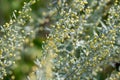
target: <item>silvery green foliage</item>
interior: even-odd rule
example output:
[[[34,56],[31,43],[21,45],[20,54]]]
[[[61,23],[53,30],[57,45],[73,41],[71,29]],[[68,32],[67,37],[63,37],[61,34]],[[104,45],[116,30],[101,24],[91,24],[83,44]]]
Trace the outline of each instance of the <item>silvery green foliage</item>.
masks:
[[[44,55],[42,59],[41,57],[41,62],[44,61],[41,65],[46,64],[46,67],[52,68],[52,72],[47,71],[46,68],[42,69],[38,67],[39,68],[38,70],[39,72],[44,71],[45,73],[41,73],[42,75],[44,74],[45,76],[41,76],[40,79],[43,80],[48,80],[51,78],[47,78],[46,73],[53,74],[52,75],[52,80],[104,80],[102,79],[111,80],[115,79],[119,80],[120,79],[120,75],[117,71],[113,71],[109,76],[109,70],[104,71],[104,66],[110,64],[110,63],[115,61],[119,61],[120,53],[120,43],[119,45],[120,39],[120,22],[119,24],[120,15],[119,17],[120,12],[120,8],[118,0],[69,0],[59,0],[57,9],[58,11],[56,15],[59,16],[58,21],[51,25],[51,32],[48,37],[43,48],[43,53]],[[102,76],[103,77],[98,77],[101,76],[102,75],[98,73],[100,72],[104,74],[106,73],[107,77]],[[53,65],[52,67],[47,64],[47,63],[51,63]],[[49,55],[50,56],[52,57],[50,59]],[[50,60],[52,61],[47,61]],[[35,75],[38,76],[40,75]]]
[[[112,61],[119,61],[119,52],[120,54],[119,47],[119,32],[120,29],[119,18],[120,20],[119,13],[120,8],[118,0],[114,1],[105,0],[107,1],[100,0],[96,0],[89,2],[86,0],[72,0],[71,3],[67,3],[67,1],[63,0],[59,0],[62,2],[59,4],[58,11],[58,16],[60,16],[58,20],[54,25],[50,25],[53,27],[51,32],[46,42],[46,46],[44,48],[46,56],[47,54],[51,54],[56,56],[53,60],[54,67],[53,70],[53,79],[57,80],[59,75],[59,78],[67,80],[88,80],[92,79],[97,80],[97,76],[99,71],[102,71],[102,67],[107,64],[108,64]],[[111,75],[119,75],[116,71],[115,73]],[[119,79],[119,76],[115,78]]]
[[[33,72],[32,76],[27,76],[27,80],[46,80],[44,73],[45,75],[45,73],[39,60],[37,58],[35,62],[35,63],[38,67],[38,69],[34,72]]]
[[[26,37],[30,35],[32,27],[28,24],[31,23],[31,19],[32,20],[28,13],[31,11],[30,4],[31,6],[34,2],[35,4],[35,0],[32,0],[27,3],[24,3],[24,5],[21,11],[16,11],[16,9],[13,13],[13,15],[9,22],[2,26],[0,26],[0,79],[5,79],[2,77],[7,76],[8,73],[9,75],[9,70],[14,63],[15,65],[15,60],[19,57],[19,53],[23,48],[23,44]],[[15,15],[18,14],[18,16]]]

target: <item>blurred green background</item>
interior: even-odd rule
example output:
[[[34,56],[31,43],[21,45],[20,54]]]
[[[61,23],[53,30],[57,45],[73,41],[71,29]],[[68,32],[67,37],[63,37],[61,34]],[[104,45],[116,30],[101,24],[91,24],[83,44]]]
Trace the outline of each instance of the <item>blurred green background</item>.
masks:
[[[46,39],[46,37],[44,35],[48,34],[49,32],[44,30],[44,31],[37,30],[39,31],[36,34],[36,35],[35,39],[30,39],[32,40],[26,39],[26,42],[24,46],[27,46],[27,48],[25,48],[25,51],[21,52],[20,58],[16,63],[11,70],[10,75],[8,74],[5,78],[4,80],[25,80],[28,75],[33,69],[34,65],[34,61],[36,58],[37,57],[41,56],[40,51],[41,53],[42,45],[42,41]],[[2,25],[9,21],[12,17],[12,15],[15,9],[16,11],[21,10],[23,5],[24,5],[24,2],[28,2],[30,0],[0,0],[0,25]],[[43,28],[47,25],[42,25],[41,24],[39,20],[44,19],[42,18],[46,16],[47,15],[43,16],[43,14],[46,14],[48,10],[48,5],[50,1],[51,0],[39,0],[38,2],[31,6],[32,10],[32,12],[30,14],[34,20],[34,26],[39,29],[40,27],[44,27]],[[44,24],[44,20],[43,23]],[[40,34],[41,33],[43,34]]]
[[[12,15],[14,10],[21,10],[22,7],[24,2],[28,2],[30,0],[0,0],[0,25],[5,23],[6,21],[10,21],[9,20]],[[39,11],[43,10],[46,10],[48,8],[46,8],[48,3],[49,3],[50,0],[38,0],[40,1],[36,1],[38,2],[34,4],[36,5],[32,5],[32,9],[33,9],[32,13],[36,13],[34,14],[37,15],[41,16],[41,12]]]

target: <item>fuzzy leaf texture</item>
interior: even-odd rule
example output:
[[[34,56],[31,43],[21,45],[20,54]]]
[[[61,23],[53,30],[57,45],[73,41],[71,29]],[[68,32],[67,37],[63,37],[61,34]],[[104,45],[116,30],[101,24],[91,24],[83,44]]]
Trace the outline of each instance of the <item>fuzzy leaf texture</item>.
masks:
[[[119,17],[120,11],[119,1],[115,0],[105,0],[107,1],[99,0],[59,0],[58,3],[56,10],[57,11],[56,15],[59,16],[57,21],[53,24],[51,26],[51,31],[46,42],[45,41],[44,51],[43,51],[46,56],[46,60],[48,56],[52,56],[50,63],[54,66],[50,68],[52,69],[52,78],[55,80],[103,80],[107,79],[110,80],[115,79],[119,80],[120,78],[120,73],[116,71],[110,66],[108,70],[106,67],[112,62],[114,62],[119,61],[120,53],[120,49],[119,51],[120,45],[119,41],[120,33],[120,26],[119,22],[120,16]],[[47,73],[51,74],[51,73],[50,73],[46,71],[46,73]],[[101,75],[105,74],[105,76]]]
[[[5,25],[0,26],[0,79],[4,79],[4,76],[7,76],[10,72],[11,74],[10,68],[14,65],[16,60],[19,55],[20,51],[22,51],[23,47],[23,44],[27,36],[28,36],[32,33],[31,32],[32,27],[28,27],[31,22],[32,19],[30,15],[28,14],[31,10],[30,6],[35,3],[35,0],[31,0],[27,3],[24,2],[24,5],[20,11],[15,10],[13,13],[12,17],[9,22],[4,24]],[[15,15],[18,14],[18,16]],[[30,29],[27,29],[28,28]]]

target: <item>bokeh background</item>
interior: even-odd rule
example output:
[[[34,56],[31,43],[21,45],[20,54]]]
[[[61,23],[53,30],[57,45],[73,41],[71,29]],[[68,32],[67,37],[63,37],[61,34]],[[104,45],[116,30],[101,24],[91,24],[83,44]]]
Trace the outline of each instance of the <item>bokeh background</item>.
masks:
[[[42,41],[46,40],[46,36],[44,36],[49,34],[49,31],[44,29],[44,28],[49,26],[50,22],[49,24],[49,14],[47,14],[48,10],[48,7],[50,0],[39,0],[38,2],[31,6],[32,10],[30,14],[34,20],[34,28],[35,26],[38,30],[36,34],[35,33],[35,38],[30,40],[31,39],[26,39],[25,44],[24,43],[25,50],[21,52],[20,57],[19,55],[17,62],[16,60],[16,64],[12,67],[10,75],[9,74],[3,79],[6,80],[12,80],[10,79],[18,80],[22,80],[26,79],[26,78],[31,71],[34,70],[35,66],[34,61],[36,58],[37,57],[41,56],[42,54],[40,52],[42,48]],[[6,22],[10,22],[9,21],[12,17],[14,10],[18,10],[17,11],[21,10],[23,5],[24,5],[24,2],[28,2],[30,0],[0,0],[0,25],[4,25]],[[41,29],[42,27],[42,31]],[[0,35],[2,35],[1,33]],[[17,17],[17,14],[16,15]]]

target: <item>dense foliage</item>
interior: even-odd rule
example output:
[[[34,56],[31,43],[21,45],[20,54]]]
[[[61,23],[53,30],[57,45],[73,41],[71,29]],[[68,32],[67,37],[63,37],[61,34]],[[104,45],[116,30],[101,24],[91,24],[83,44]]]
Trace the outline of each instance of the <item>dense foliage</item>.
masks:
[[[5,25],[1,26],[0,37],[0,41],[1,45],[0,52],[1,53],[0,58],[0,78],[8,80],[9,79],[26,80],[26,78],[17,77],[20,71],[18,67],[15,66],[21,66],[23,71],[28,80],[119,80],[120,78],[120,64],[119,60],[120,54],[120,25],[119,21],[120,17],[120,2],[117,0],[50,0],[52,1],[47,3],[48,5],[37,12],[33,10],[36,8],[32,7],[33,11],[32,13],[30,6],[40,1],[31,0],[23,5],[22,10],[18,11],[14,10],[13,16],[9,23],[5,23]],[[25,65],[24,61],[31,62],[29,65]]]

